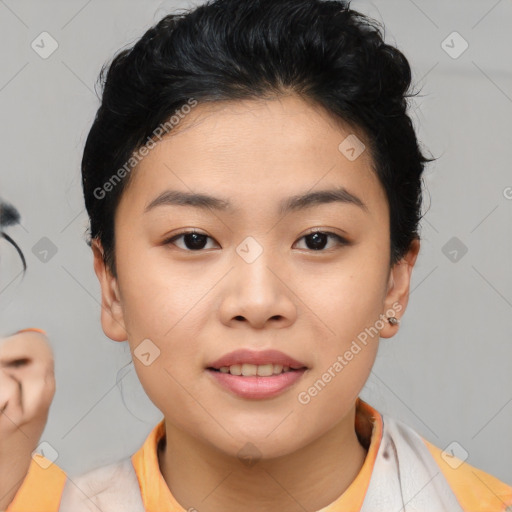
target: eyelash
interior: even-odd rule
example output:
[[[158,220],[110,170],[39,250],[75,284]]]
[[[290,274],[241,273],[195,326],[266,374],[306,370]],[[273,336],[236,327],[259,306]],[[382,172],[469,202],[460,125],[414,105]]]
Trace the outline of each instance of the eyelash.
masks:
[[[301,240],[306,237],[318,233],[328,235],[329,237],[337,240],[339,246],[345,246],[350,244],[350,242],[344,238],[337,234],[329,231],[314,230],[302,236],[299,240]],[[171,238],[167,239],[163,242],[164,245],[173,244],[174,246],[174,241],[188,234],[196,234],[205,236],[211,240],[213,238],[205,234],[195,230],[190,231],[184,231],[175,235]],[[318,249],[320,250],[305,249],[311,252],[330,252],[333,248],[329,249]],[[178,248],[186,252],[204,252],[206,249],[192,250],[188,249],[184,249]]]

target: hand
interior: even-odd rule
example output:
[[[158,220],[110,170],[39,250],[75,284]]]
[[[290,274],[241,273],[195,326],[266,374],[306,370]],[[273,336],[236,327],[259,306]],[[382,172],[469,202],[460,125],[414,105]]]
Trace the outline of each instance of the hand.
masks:
[[[44,334],[29,329],[0,340],[0,510],[4,510],[14,498],[26,475],[30,466],[32,453],[37,446],[47,421],[49,409],[55,392],[54,361],[53,354],[47,338]]]

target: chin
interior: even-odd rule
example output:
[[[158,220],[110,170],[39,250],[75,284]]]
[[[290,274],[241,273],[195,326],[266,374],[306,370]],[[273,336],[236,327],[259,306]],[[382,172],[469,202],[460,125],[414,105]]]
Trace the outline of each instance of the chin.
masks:
[[[226,430],[234,435],[231,438],[228,434],[221,439],[208,439],[207,442],[228,457],[236,458],[249,467],[259,460],[269,460],[288,455],[294,452],[300,448],[298,441],[297,436],[292,433],[283,431],[278,436],[276,432],[269,434],[273,428],[265,429],[258,433],[252,432],[252,435],[245,435],[235,431],[234,427],[225,425]]]

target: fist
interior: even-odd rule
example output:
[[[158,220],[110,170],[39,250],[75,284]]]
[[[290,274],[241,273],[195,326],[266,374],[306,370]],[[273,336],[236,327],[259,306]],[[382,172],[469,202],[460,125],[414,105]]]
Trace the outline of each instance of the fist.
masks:
[[[0,459],[17,447],[16,453],[20,456],[30,455],[36,447],[45,427],[50,406],[55,392],[54,359],[47,337],[42,333],[29,329],[0,340]]]

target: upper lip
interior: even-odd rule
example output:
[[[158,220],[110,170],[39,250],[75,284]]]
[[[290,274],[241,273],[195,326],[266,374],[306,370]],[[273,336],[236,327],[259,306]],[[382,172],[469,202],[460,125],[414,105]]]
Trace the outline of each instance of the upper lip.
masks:
[[[256,365],[273,364],[278,364],[296,369],[305,368],[306,365],[282,352],[275,350],[254,351],[249,349],[240,349],[229,353],[214,361],[206,367],[211,368],[219,369],[222,367],[228,367],[237,364],[244,364],[244,363]]]

